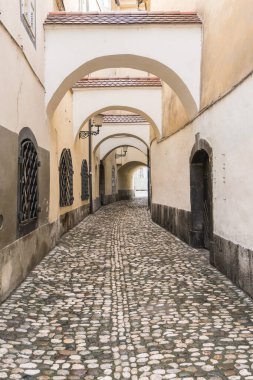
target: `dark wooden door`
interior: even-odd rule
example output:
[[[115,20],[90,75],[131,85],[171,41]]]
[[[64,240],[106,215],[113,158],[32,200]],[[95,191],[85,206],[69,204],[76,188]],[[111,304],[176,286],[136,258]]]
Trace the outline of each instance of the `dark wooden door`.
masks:
[[[198,247],[203,247],[204,242],[203,229],[203,222],[204,218],[203,211],[204,191],[203,174],[204,176],[203,167],[203,163],[192,163],[190,168],[191,188],[191,217],[192,221],[191,226],[191,242],[193,246]]]
[[[211,186],[211,179],[209,161],[208,157],[202,156],[199,162],[195,162],[191,164],[190,174],[191,178],[191,216],[192,220],[191,231],[191,244],[195,247],[203,247],[210,250],[211,233],[212,227],[212,219]]]

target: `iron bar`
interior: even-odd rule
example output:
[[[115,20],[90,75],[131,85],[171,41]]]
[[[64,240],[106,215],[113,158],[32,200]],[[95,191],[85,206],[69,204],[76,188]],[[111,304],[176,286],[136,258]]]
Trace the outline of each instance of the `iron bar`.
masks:
[[[151,180],[150,171],[150,151],[148,147],[147,149],[147,175],[148,179],[147,177],[148,187],[148,206],[150,210],[151,207],[151,187],[150,178]]]

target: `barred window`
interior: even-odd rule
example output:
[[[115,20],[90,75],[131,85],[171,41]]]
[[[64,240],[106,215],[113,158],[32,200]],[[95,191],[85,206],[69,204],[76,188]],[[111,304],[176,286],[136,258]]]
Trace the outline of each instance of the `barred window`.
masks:
[[[72,159],[70,149],[63,149],[60,160],[59,170],[59,174],[60,196],[60,207],[64,207],[67,206],[72,205],[74,200],[73,193],[73,174]]]
[[[30,139],[23,139],[20,144],[19,167],[19,201],[18,203],[19,209],[18,213],[19,229],[20,234],[23,235],[29,232],[36,227],[39,209],[38,204],[38,171],[39,163],[38,158],[37,151],[33,143]]]
[[[85,160],[82,161],[81,174],[81,199],[83,200],[87,200],[89,197],[89,178],[87,161]]]
[[[112,168],[112,194],[115,194],[116,192],[116,173],[114,165]]]

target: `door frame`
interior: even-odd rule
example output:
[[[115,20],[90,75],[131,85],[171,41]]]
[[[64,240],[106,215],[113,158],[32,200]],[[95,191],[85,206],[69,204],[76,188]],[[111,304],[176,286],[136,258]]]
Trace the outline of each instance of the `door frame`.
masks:
[[[192,210],[193,208],[192,201],[193,203],[192,184],[192,171],[194,163],[194,157],[198,152],[203,151],[207,154],[209,163],[209,186],[208,190],[210,199],[209,198],[210,214],[210,219],[209,223],[210,233],[210,252],[212,252],[213,246],[213,154],[212,149],[210,145],[207,141],[203,139],[199,139],[199,135],[196,135],[196,141],[192,149],[189,162],[190,166],[190,189],[191,211],[191,215],[190,238],[190,245],[196,248],[204,248],[204,242],[203,229],[199,230],[194,227],[195,220],[193,219],[194,217]],[[194,164],[197,165],[197,162]]]

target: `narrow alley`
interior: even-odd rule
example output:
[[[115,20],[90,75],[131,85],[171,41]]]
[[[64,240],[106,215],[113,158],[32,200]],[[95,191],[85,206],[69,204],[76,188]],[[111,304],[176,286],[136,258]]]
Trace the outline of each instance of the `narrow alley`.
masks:
[[[64,236],[53,250],[30,274],[22,284],[0,307],[0,379],[80,379],[93,380],[128,379],[137,380],[182,379],[214,380],[225,379],[253,379],[253,301],[208,263],[207,251],[192,249],[152,221],[144,199],[132,201],[122,201],[103,207],[95,215],[90,215]]]

